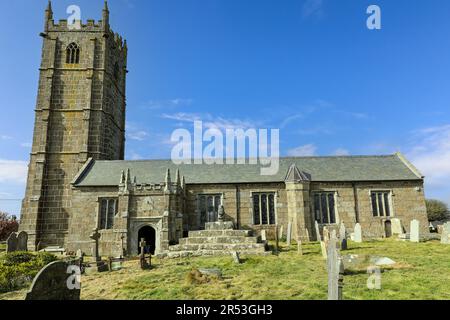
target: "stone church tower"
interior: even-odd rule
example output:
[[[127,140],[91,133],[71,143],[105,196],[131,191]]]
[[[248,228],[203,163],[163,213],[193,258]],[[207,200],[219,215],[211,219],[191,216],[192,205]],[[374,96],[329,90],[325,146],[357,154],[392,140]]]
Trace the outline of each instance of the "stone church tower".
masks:
[[[35,120],[33,144],[29,167],[27,187],[22,206],[20,229],[29,233],[29,249],[39,246],[65,246],[71,217],[72,195],[71,182],[89,158],[100,160],[123,160],[125,140],[125,110],[126,106],[125,91],[127,56],[127,44],[120,36],[112,32],[109,25],[109,11],[106,1],[100,21],[89,20],[84,25],[80,20],[70,25],[66,19],[55,23],[50,1],[45,13],[42,56]]]

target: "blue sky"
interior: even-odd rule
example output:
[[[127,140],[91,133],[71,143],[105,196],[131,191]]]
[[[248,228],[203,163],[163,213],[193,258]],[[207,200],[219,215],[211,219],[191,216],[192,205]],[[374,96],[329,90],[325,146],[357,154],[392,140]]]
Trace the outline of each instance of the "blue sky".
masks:
[[[168,141],[173,130],[179,127],[192,128],[192,119],[200,119],[222,128],[233,127],[280,128],[281,155],[388,154],[401,150],[427,177],[427,196],[450,202],[450,9],[449,0],[370,0],[136,0],[113,0],[109,2],[112,28],[128,39],[129,57],[127,87],[127,159],[169,158],[172,146]],[[38,35],[42,30],[46,1],[17,0],[0,2],[2,47],[0,54],[0,100],[2,108],[0,115],[0,209],[18,215],[23,192],[32,135],[42,39]],[[55,19],[67,19],[66,8],[72,4],[80,5],[83,21],[89,18],[100,19],[103,1],[81,0],[55,0],[53,4]],[[373,3],[379,5],[382,11],[382,30],[371,31],[366,28],[366,8]]]

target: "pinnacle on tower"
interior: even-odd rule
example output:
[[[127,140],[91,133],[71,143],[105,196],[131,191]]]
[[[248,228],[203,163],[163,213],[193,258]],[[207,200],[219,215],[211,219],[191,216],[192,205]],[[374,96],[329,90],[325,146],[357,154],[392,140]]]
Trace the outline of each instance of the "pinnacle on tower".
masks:
[[[181,186],[181,182],[180,173],[179,169],[177,169],[176,174],[176,184],[177,186]]]
[[[107,1],[105,0],[104,3],[104,7],[102,13],[102,18],[103,30],[106,34],[107,31],[109,31],[109,10]]]
[[[45,19],[44,32],[46,33],[48,32],[48,28],[49,22],[50,21],[53,19],[53,14],[51,1],[49,0],[48,3],[48,5],[45,11]]]
[[[170,191],[171,189],[171,180],[170,169],[167,169],[165,180],[165,191]]]

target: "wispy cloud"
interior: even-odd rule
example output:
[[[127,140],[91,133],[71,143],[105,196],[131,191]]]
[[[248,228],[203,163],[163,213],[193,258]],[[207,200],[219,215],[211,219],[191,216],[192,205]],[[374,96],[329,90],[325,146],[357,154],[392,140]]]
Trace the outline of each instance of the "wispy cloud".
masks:
[[[147,139],[149,137],[149,133],[146,131],[141,129],[137,126],[136,125],[129,122],[127,122],[126,125],[126,135],[127,139],[139,141],[143,141]]]
[[[142,105],[142,107],[151,110],[160,110],[164,109],[165,110],[179,108],[186,107],[192,105],[193,101],[193,99],[183,98],[173,98],[175,99],[159,100],[151,100],[146,103]]]
[[[407,156],[412,162],[426,177],[426,182],[433,187],[444,187],[449,188],[450,174],[450,124],[442,126],[426,128],[415,132],[414,135],[414,141],[409,151],[405,152]]]
[[[0,140],[11,140],[14,139],[10,136],[6,135],[0,135]]]
[[[23,184],[26,182],[28,166],[28,163],[24,161],[8,160],[0,159],[0,183],[6,183]]]
[[[322,18],[324,14],[323,4],[323,0],[306,0],[302,7],[302,17],[305,19],[311,17]]]
[[[260,127],[260,123],[257,123],[253,121],[237,119],[227,119],[223,117],[219,116],[214,116],[208,113],[204,114],[190,113],[177,113],[173,114],[163,114],[161,118],[183,122],[191,123],[195,121],[202,121],[205,128],[216,128],[221,130],[230,129],[243,129],[256,128]]]
[[[334,151],[334,155],[339,156],[346,156],[350,155],[350,153],[347,149],[341,148],[339,148]]]
[[[306,145],[301,146],[291,149],[289,149],[287,153],[289,157],[290,156],[294,157],[307,156],[316,156],[317,154],[317,147],[313,144],[308,144]]]
[[[21,143],[20,146],[24,148],[31,148],[32,147],[32,143]]]

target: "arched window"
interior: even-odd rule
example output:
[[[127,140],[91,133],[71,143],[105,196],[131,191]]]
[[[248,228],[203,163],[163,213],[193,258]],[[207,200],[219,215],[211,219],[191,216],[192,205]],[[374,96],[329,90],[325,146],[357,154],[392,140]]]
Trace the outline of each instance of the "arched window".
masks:
[[[80,50],[79,46],[75,43],[70,43],[66,50],[66,63],[69,64],[79,64],[80,60]]]

